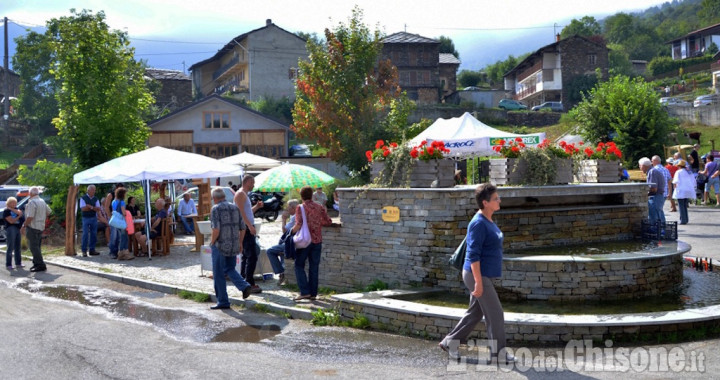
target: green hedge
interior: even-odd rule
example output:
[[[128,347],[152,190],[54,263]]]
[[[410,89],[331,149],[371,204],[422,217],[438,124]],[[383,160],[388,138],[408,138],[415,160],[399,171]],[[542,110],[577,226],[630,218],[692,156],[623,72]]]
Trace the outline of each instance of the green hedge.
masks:
[[[683,68],[703,63],[712,62],[712,56],[706,55],[707,56],[680,60],[674,60],[670,57],[658,57],[654,58],[648,63],[647,70],[651,76],[655,76]]]

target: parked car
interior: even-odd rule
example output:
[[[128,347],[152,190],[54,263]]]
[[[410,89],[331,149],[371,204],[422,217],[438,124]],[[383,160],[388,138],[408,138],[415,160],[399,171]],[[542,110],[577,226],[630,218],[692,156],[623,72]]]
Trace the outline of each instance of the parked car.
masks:
[[[294,145],[289,148],[289,156],[294,157],[312,157],[312,153],[307,145],[301,144],[297,145]]]
[[[199,198],[198,191],[198,187],[192,187],[185,192],[179,195],[176,199],[175,203],[174,210],[177,210],[179,202],[183,198],[186,193],[189,193],[195,204],[197,208]],[[235,193],[230,187],[224,186],[222,187],[218,187],[223,189],[226,199],[229,203],[233,203],[233,200]],[[212,186],[210,190],[211,192],[219,186]]]
[[[16,197],[19,201],[25,197],[29,194],[29,186],[7,185],[2,185],[0,188],[0,210],[4,210],[6,202],[8,197]]]
[[[694,100],[693,105],[694,107],[698,107],[711,105],[719,103],[718,102],[718,95],[714,94],[709,94],[711,95],[705,95],[699,96]]]
[[[663,106],[670,106],[687,107],[692,106],[692,103],[683,100],[679,98],[671,97],[662,97],[664,98],[660,98],[660,104]]]
[[[526,110],[528,107],[524,104],[516,100],[510,99],[501,99],[498,105],[499,108],[506,110]]]
[[[561,102],[545,102],[541,104],[533,107],[532,108],[533,111],[539,111],[544,109],[548,109],[552,111],[553,112],[563,112],[564,108]]]

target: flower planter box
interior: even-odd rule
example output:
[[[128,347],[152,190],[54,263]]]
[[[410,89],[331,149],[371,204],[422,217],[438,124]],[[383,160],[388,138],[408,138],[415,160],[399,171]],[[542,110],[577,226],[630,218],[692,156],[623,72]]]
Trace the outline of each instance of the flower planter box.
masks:
[[[599,160],[584,160],[576,162],[576,167],[574,173],[574,182],[591,183],[614,183],[619,182],[620,178],[620,165],[619,161]]]
[[[454,161],[443,159],[434,159],[428,161],[414,160],[411,165],[411,169],[409,173],[400,170],[393,175],[390,185],[394,187],[427,188],[445,188],[454,186]],[[385,167],[385,162],[373,162],[371,166],[371,175],[374,179],[380,176]]]
[[[519,185],[526,184],[527,171],[528,169],[525,161],[518,158],[504,158],[500,159],[490,159],[490,182],[499,185]],[[550,184],[567,184],[572,182],[573,176],[571,159],[555,159],[556,169],[556,175],[554,181]]]

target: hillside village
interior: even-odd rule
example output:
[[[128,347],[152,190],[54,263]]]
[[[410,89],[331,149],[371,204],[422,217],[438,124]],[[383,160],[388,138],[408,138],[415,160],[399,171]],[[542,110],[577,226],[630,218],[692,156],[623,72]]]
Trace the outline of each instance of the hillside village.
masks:
[[[263,26],[242,33],[229,41],[212,56],[189,66],[189,76],[181,71],[151,68],[145,70],[145,75],[155,83],[155,116],[146,122],[152,133],[147,141],[148,146],[159,146],[221,158],[245,151],[269,157],[288,157],[295,154],[290,148],[297,143],[291,130],[292,118],[290,114],[299,72],[298,61],[309,59],[305,39],[268,19]],[[383,37],[381,59],[388,59],[397,68],[399,86],[418,107],[409,117],[410,122],[462,115],[464,111],[476,111],[479,118],[498,125],[538,127],[557,124],[562,114],[572,109],[592,87],[620,70],[615,47],[604,36],[588,34],[599,31],[599,23],[587,16],[570,24],[553,42],[505,63],[514,63],[503,72],[501,81],[489,79],[490,66],[487,72],[458,71],[461,61],[451,42],[449,51],[444,37],[439,39],[405,32],[395,32]],[[720,23],[714,23],[662,42],[664,56],[648,61],[626,57],[630,75],[644,76],[657,87],[659,96],[672,99],[668,112],[682,121],[697,124],[720,125],[716,98],[711,98],[711,107],[682,107],[693,102],[697,96],[716,93],[720,87]],[[31,146],[43,139],[30,124],[9,110],[6,126],[10,146]],[[20,75],[2,68],[0,89],[11,99],[19,96]],[[266,112],[255,105],[262,103],[279,103],[273,112]],[[543,113],[521,112],[525,109],[545,109]],[[576,28],[577,34],[567,36],[578,24],[587,29]],[[45,127],[44,133],[53,134],[52,128]],[[313,141],[299,141],[312,146]]]

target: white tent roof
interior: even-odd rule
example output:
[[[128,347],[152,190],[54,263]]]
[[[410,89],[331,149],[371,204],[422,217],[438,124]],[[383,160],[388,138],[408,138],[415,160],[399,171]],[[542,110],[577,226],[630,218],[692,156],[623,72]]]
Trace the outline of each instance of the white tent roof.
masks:
[[[122,182],[137,182],[145,180],[166,180],[196,178],[209,178],[240,175],[242,168],[206,156],[160,147],[154,147],[142,151],[117,158],[74,175],[74,184],[88,184]]]
[[[243,153],[220,159],[219,161],[234,165],[238,165],[248,170],[256,170],[272,168],[281,165],[280,161],[246,152],[241,152]]]
[[[461,117],[447,119],[438,119],[424,131],[410,141],[411,146],[419,145],[424,140],[429,142],[441,139],[450,150],[450,156],[469,155],[494,155],[495,153],[492,149],[493,139],[504,139],[522,137],[526,145],[530,146],[537,145],[545,139],[545,133],[540,133],[524,135],[506,132],[493,128],[476,119],[466,111]]]

